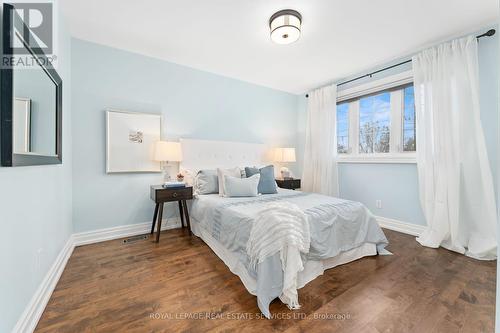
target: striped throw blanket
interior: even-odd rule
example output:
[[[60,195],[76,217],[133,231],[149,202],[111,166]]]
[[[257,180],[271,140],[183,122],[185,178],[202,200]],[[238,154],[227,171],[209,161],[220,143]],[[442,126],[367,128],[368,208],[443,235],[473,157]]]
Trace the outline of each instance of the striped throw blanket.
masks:
[[[310,231],[307,217],[304,213],[298,206],[288,202],[274,202],[269,204],[259,212],[252,227],[246,250],[250,258],[251,265],[254,267],[269,257],[279,252],[284,275],[283,288],[280,298],[290,309],[297,309],[301,307],[298,302],[297,283],[297,274],[304,269],[301,257],[301,253],[308,253],[310,245]]]

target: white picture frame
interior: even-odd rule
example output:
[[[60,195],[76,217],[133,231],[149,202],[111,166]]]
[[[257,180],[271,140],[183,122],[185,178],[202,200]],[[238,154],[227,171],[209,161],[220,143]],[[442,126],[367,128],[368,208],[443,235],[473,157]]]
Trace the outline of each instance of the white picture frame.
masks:
[[[153,161],[155,143],[161,139],[162,116],[159,114],[132,112],[107,108],[106,111],[106,173],[154,173],[161,172],[160,162]]]

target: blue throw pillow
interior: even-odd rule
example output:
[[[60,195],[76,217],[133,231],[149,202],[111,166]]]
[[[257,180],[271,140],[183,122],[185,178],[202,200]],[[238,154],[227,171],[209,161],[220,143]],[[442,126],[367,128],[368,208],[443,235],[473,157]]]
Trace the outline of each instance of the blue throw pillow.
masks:
[[[277,193],[276,183],[274,176],[274,165],[270,165],[259,169],[254,167],[245,167],[245,172],[247,178],[252,176],[256,174],[260,174],[260,178],[258,186],[258,192],[262,194],[273,194]]]

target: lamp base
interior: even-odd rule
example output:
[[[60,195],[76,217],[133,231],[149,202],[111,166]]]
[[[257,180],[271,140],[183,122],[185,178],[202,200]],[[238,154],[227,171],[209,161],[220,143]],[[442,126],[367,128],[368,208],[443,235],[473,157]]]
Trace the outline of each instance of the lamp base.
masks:
[[[165,183],[172,180],[170,173],[171,175],[170,168],[171,170],[171,165],[168,164],[168,162],[163,162],[161,169],[162,171],[162,175]]]

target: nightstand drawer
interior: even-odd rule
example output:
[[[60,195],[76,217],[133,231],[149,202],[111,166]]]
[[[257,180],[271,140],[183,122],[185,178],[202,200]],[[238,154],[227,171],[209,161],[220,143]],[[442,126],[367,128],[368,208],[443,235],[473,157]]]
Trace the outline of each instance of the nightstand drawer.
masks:
[[[192,199],[192,193],[190,188],[188,192],[184,189],[180,189],[172,190],[171,189],[167,191],[160,191],[156,193],[157,197],[157,200],[162,201],[171,201]]]
[[[294,190],[295,189],[299,189],[301,186],[301,180],[299,179],[276,179],[277,185],[281,188]]]
[[[175,189],[165,189],[161,187],[151,187],[151,199],[156,202],[164,202],[184,200],[189,200],[193,198],[192,191],[192,187],[181,188]]]

